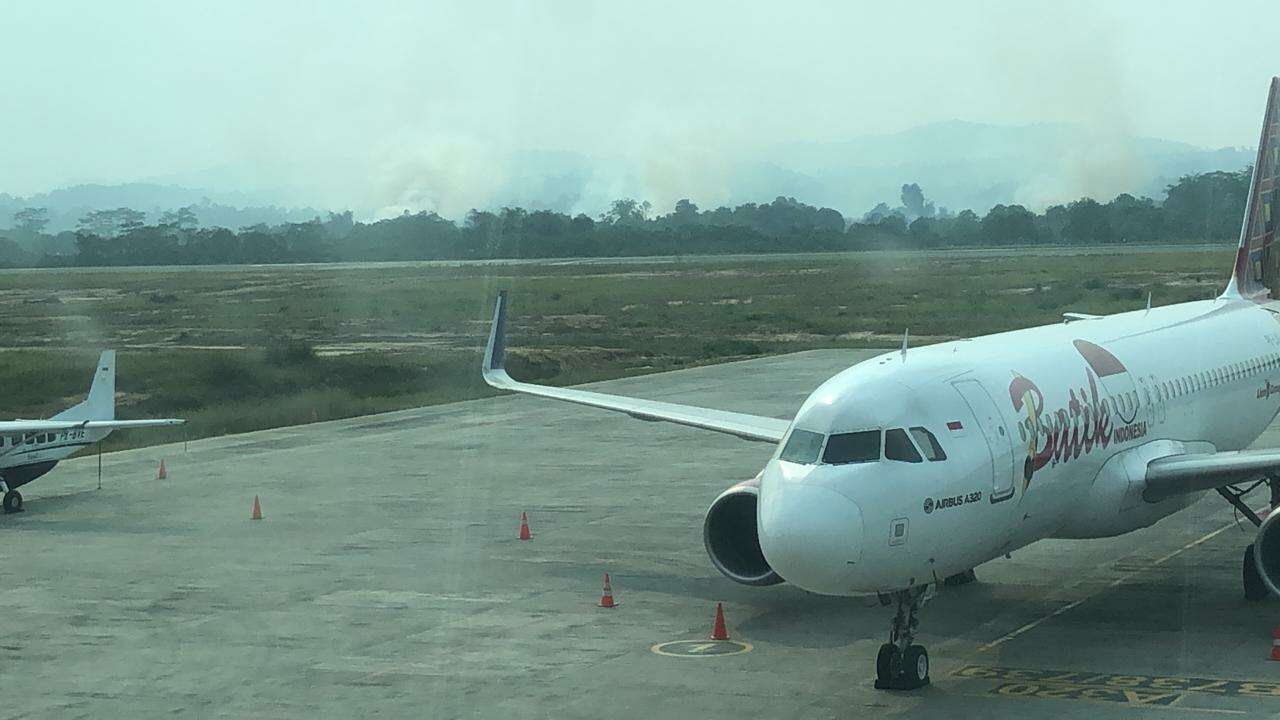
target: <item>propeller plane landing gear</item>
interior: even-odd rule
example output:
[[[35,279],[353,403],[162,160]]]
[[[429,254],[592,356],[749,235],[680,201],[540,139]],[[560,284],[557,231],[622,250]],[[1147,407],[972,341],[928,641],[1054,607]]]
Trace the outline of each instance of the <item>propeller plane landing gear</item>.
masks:
[[[3,498],[3,511],[6,513],[17,513],[23,511],[23,499],[20,493],[15,490],[9,490],[4,493]]]
[[[943,585],[947,587],[951,587],[960,586],[976,582],[976,574],[974,569],[971,568],[967,570],[944,578]]]
[[[877,689],[911,690],[930,684],[928,654],[924,646],[913,643],[918,621],[918,611],[932,595],[931,587],[926,585],[892,593],[892,598],[898,602],[889,641],[880,647],[876,661],[877,676],[873,686]],[[888,604],[890,598],[882,596],[882,602]]]

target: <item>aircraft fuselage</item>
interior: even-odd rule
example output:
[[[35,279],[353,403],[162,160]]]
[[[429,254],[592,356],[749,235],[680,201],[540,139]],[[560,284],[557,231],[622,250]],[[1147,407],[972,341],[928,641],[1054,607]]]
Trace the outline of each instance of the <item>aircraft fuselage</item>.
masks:
[[[945,452],[946,459],[891,460],[884,452],[874,462],[787,462],[787,438],[761,473],[757,522],[762,551],[772,567],[789,582],[824,595],[887,592],[934,582],[1047,537],[1106,537],[1145,527],[1195,502],[1203,492],[1148,503],[1141,496],[1146,461],[1162,455],[1242,449],[1257,438],[1280,411],[1280,321],[1267,306],[1243,300],[1221,299],[1180,304],[945,343],[877,356],[837,374],[812,393],[796,415],[790,433],[803,429],[827,437],[860,431],[906,429],[923,455],[929,454],[911,428],[927,428]]]

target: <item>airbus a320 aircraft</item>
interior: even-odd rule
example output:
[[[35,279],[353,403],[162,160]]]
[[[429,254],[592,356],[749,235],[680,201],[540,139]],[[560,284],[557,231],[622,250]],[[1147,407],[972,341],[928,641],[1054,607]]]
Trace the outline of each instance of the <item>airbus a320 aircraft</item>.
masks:
[[[17,488],[49,472],[58,462],[84,447],[103,440],[115,429],[179,425],[186,421],[178,419],[115,420],[115,352],[109,350],[101,353],[88,396],[84,401],[55,415],[52,419],[0,421],[0,489],[3,493],[3,509],[7,514],[23,510],[23,499]]]
[[[1280,505],[1280,448],[1244,450],[1276,417],[1280,404],[1280,258],[1274,243],[1280,203],[1280,78],[1272,79],[1236,262],[1227,286],[1219,298],[1104,316],[1069,314],[1062,323],[894,352],[856,364],[817,386],[791,421],[519,382],[504,371],[505,294],[500,292],[483,364],[483,378],[492,386],[778,444],[775,453],[756,477],[727,489],[712,502],[704,522],[704,543],[714,566],[731,579],[751,586],[789,582],[811,592],[834,595],[875,594],[897,606],[888,640],[877,652],[876,687],[906,689],[928,683],[929,659],[925,647],[914,643],[918,611],[938,583],[973,579],[973,567],[1044,538],[1092,538],[1116,536],[1149,526],[1215,490],[1260,528],[1243,555],[1243,594],[1252,601],[1280,591],[1280,512],[1260,520],[1240,496],[1266,482],[1273,507]]]

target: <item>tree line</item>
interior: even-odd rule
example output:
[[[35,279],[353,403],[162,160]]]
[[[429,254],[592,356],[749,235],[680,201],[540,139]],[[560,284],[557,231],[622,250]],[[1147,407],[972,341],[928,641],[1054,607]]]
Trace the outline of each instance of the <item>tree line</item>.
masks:
[[[1163,201],[1123,194],[1103,204],[1089,197],[1034,213],[1021,205],[997,205],[981,216],[969,209],[954,214],[926,199],[918,184],[903,185],[900,206],[880,205],[852,221],[834,209],[813,207],[790,197],[704,211],[687,199],[678,201],[670,212],[657,214],[647,202],[621,198],[599,217],[514,207],[471,211],[461,224],[426,211],[373,222],[356,222],[349,211],[306,222],[248,226],[235,230],[201,226],[193,206],[165,212],[155,224],[145,224],[145,214],[129,208],[92,211],[80,219],[76,230],[47,235],[48,213],[42,208],[25,208],[14,214],[14,228],[0,234],[0,263],[12,266],[85,266],[530,258],[904,249],[1052,244],[1089,244],[1227,241],[1237,236],[1252,169],[1221,171],[1184,176],[1168,187]]]

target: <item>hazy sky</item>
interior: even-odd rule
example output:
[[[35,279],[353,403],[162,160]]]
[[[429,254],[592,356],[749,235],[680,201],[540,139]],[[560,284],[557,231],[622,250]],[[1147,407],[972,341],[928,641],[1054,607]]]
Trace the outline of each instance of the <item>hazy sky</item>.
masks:
[[[439,209],[449,215],[479,203],[511,169],[511,155],[524,150],[569,151],[623,174],[638,168],[696,199],[699,182],[724,159],[791,141],[828,141],[951,119],[999,123],[1080,121],[1207,146],[1255,145],[1268,78],[1280,72],[1272,2],[826,2],[525,2],[163,2],[11,0],[1,5],[0,192],[28,194],[75,182],[169,181],[224,190],[244,189],[287,202],[332,207]]]

